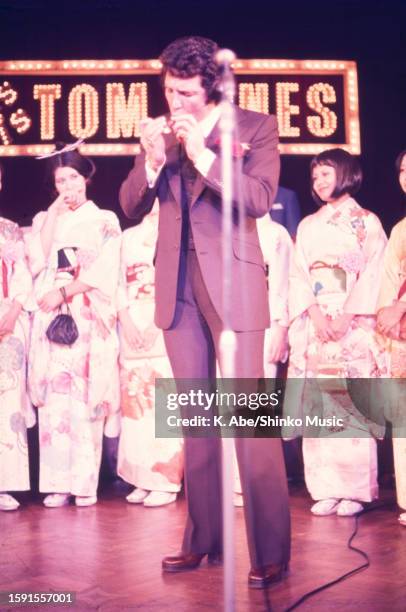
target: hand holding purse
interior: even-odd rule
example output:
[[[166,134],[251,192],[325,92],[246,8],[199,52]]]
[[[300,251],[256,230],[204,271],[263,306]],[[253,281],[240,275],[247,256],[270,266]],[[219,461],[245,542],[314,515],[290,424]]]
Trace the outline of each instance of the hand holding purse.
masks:
[[[46,335],[49,341],[58,344],[69,346],[73,345],[79,336],[78,328],[72,316],[68,303],[65,289],[63,286],[60,290],[63,298],[63,302],[59,308],[56,316],[50,323],[46,331]],[[63,312],[63,304],[66,308],[66,313]]]

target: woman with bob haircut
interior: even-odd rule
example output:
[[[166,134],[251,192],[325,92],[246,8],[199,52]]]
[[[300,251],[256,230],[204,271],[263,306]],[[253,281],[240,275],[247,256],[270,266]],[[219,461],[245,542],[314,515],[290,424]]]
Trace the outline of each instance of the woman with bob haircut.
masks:
[[[34,290],[39,310],[34,313],[29,360],[29,385],[32,401],[38,408],[40,459],[40,491],[48,493],[44,500],[44,506],[55,508],[68,503],[70,496],[74,494],[76,506],[88,506],[95,503],[101,457],[103,429],[106,422],[106,435],[117,435],[114,422],[119,406],[118,353],[118,340],[116,332],[116,296],[119,274],[121,231],[117,217],[113,212],[99,209],[87,196],[87,186],[95,170],[94,164],[70,145],[48,157],[48,171],[58,195],[45,212],[40,212],[34,217],[32,230],[26,238],[29,261],[34,281]],[[72,345],[60,344],[49,340],[45,332],[61,308],[64,313],[67,304],[78,329],[78,337]]]
[[[322,152],[311,160],[311,187],[313,198],[320,207],[317,212],[308,216],[299,224],[290,279],[289,313],[291,323],[289,334],[291,349],[289,371],[289,378],[318,379],[297,387],[296,400],[304,415],[329,418],[330,422],[315,429],[307,428],[304,433],[303,448],[306,486],[315,502],[310,511],[316,515],[351,516],[363,510],[362,502],[371,502],[378,495],[376,443],[372,435],[382,434],[379,426],[358,412],[346,390],[346,381],[336,379],[374,377],[386,372],[385,352],[374,340],[375,315],[380,279],[380,269],[386,242],[386,236],[379,220],[374,214],[362,208],[352,197],[359,190],[362,180],[361,168],[356,158],[340,148]],[[296,406],[289,395],[287,406]]]
[[[35,425],[35,416],[28,398],[26,386],[26,361],[29,333],[29,324],[27,308],[32,286],[31,276],[25,261],[24,245],[22,232],[17,224],[0,216],[0,510],[8,511],[17,509],[20,504],[8,491],[25,491],[30,489],[28,448],[27,443],[27,428]],[[2,186],[3,168],[0,163],[0,191]]]
[[[393,381],[391,409],[395,474],[398,505],[406,511],[406,441],[405,418],[406,392],[404,381],[406,377],[406,216],[392,229],[385,254],[382,283],[379,297],[377,321],[378,330],[387,340],[387,345],[390,355],[390,377],[400,380]],[[396,168],[400,185],[405,197],[406,195],[406,148],[398,156],[396,160]],[[406,512],[402,512],[398,519],[401,525],[406,526]]]

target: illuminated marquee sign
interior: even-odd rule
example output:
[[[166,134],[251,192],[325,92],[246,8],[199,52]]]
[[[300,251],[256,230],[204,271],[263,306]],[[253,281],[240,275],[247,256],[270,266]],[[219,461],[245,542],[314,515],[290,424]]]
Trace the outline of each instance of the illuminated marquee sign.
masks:
[[[139,152],[140,121],[147,116],[156,116],[166,112],[159,79],[160,63],[156,60],[71,60],[67,61],[12,61],[0,62],[0,156],[37,155],[53,151],[55,141],[71,142],[80,137],[87,142],[80,148],[84,153],[92,155],[133,155]],[[281,154],[315,154],[333,146],[339,146],[354,154],[360,154],[360,133],[358,107],[357,65],[351,61],[275,60],[237,60],[234,65],[238,88],[238,104],[244,108],[277,115],[279,129]]]

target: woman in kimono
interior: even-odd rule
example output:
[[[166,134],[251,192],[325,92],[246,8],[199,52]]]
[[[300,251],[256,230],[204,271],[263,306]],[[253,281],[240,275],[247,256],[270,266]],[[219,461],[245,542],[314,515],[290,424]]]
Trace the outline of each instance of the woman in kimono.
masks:
[[[267,272],[268,286],[268,299],[271,321],[270,328],[265,331],[264,352],[264,368],[265,378],[272,379],[278,377],[278,367],[287,361],[288,355],[288,327],[289,323],[288,310],[288,274],[293,248],[293,244],[289,234],[283,225],[272,220],[271,215],[267,215],[257,220],[257,230]],[[244,505],[236,453],[234,451],[234,506],[239,507]]]
[[[390,374],[393,379],[391,387],[391,414],[393,438],[394,462],[398,504],[402,509],[406,511],[406,425],[405,421],[406,391],[405,385],[406,371],[406,324],[401,325],[401,320],[406,314],[406,216],[392,230],[385,254],[383,277],[379,299],[378,324],[378,331],[387,338],[387,347],[390,353]],[[406,195],[406,149],[398,156],[396,164],[401,188]],[[402,512],[399,517],[399,522],[406,527],[406,512]]]
[[[121,233],[117,217],[113,212],[99,209],[86,195],[87,185],[94,172],[94,164],[70,146],[48,158],[49,169],[58,195],[46,212],[40,212],[34,218],[32,230],[26,238],[29,261],[34,281],[34,290],[38,308],[34,315],[29,358],[29,387],[33,403],[38,407],[40,460],[40,491],[48,493],[44,500],[45,507],[57,507],[66,504],[74,494],[77,507],[95,504],[101,458],[103,430],[106,422],[106,435],[116,436],[118,432],[115,422],[119,406],[118,355],[118,338],[116,332],[116,296],[118,283]],[[68,304],[79,333],[77,340],[71,346],[48,341],[46,330],[64,304]]]
[[[343,378],[371,378],[385,373],[385,353],[374,340],[375,315],[386,236],[379,220],[374,214],[362,208],[352,197],[361,186],[362,174],[357,159],[340,148],[319,153],[311,162],[312,193],[320,209],[299,224],[290,277],[289,311],[291,323],[289,332],[290,354],[289,378],[318,379],[304,382],[294,381],[289,386],[297,391],[285,398],[285,405],[291,417],[298,404],[302,412],[302,418],[315,415],[331,418],[331,425],[306,429],[303,446],[306,485],[315,503],[310,510],[316,515],[351,516],[363,510],[362,502],[370,502],[378,495],[376,442],[373,435],[381,435],[380,427],[357,410],[348,394],[346,382],[331,379]]]
[[[154,325],[154,276],[153,259],[158,229],[159,208],[157,204],[140,224],[123,232],[121,259],[122,269],[118,301],[120,340],[120,370],[122,425],[118,456],[118,474],[136,488],[126,498],[129,503],[142,503],[146,507],[162,506],[174,502],[180,489],[183,472],[183,440],[178,438],[169,439],[155,438],[154,382],[156,377],[172,378],[172,372],[165,349],[162,332]]]
[[[0,428],[0,511],[16,510],[20,503],[6,491],[24,491],[30,489],[27,437],[27,428],[35,424],[35,416],[27,396],[26,381],[26,360],[29,332],[28,314],[24,309],[29,297],[32,286],[31,276],[25,261],[23,236],[18,225],[0,216]],[[2,186],[3,169],[0,164],[0,191]]]

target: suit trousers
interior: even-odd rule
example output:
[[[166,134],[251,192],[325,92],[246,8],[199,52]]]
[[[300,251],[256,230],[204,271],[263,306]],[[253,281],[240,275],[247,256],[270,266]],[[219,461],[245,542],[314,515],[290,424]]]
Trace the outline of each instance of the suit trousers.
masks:
[[[281,440],[272,438],[236,438],[236,449],[245,503],[244,509],[249,550],[252,568],[274,563],[287,563],[290,556],[290,521],[287,482]],[[195,251],[191,249],[182,255],[175,317],[171,328],[164,331],[164,339],[175,379],[215,379],[216,360],[219,356],[219,345],[222,323],[209,297]],[[185,437],[185,484],[188,507],[188,515],[181,552],[198,554],[222,552],[222,532],[221,437],[214,435],[200,438]],[[263,378],[263,354],[264,330],[236,332],[237,342],[235,377],[254,379]]]

